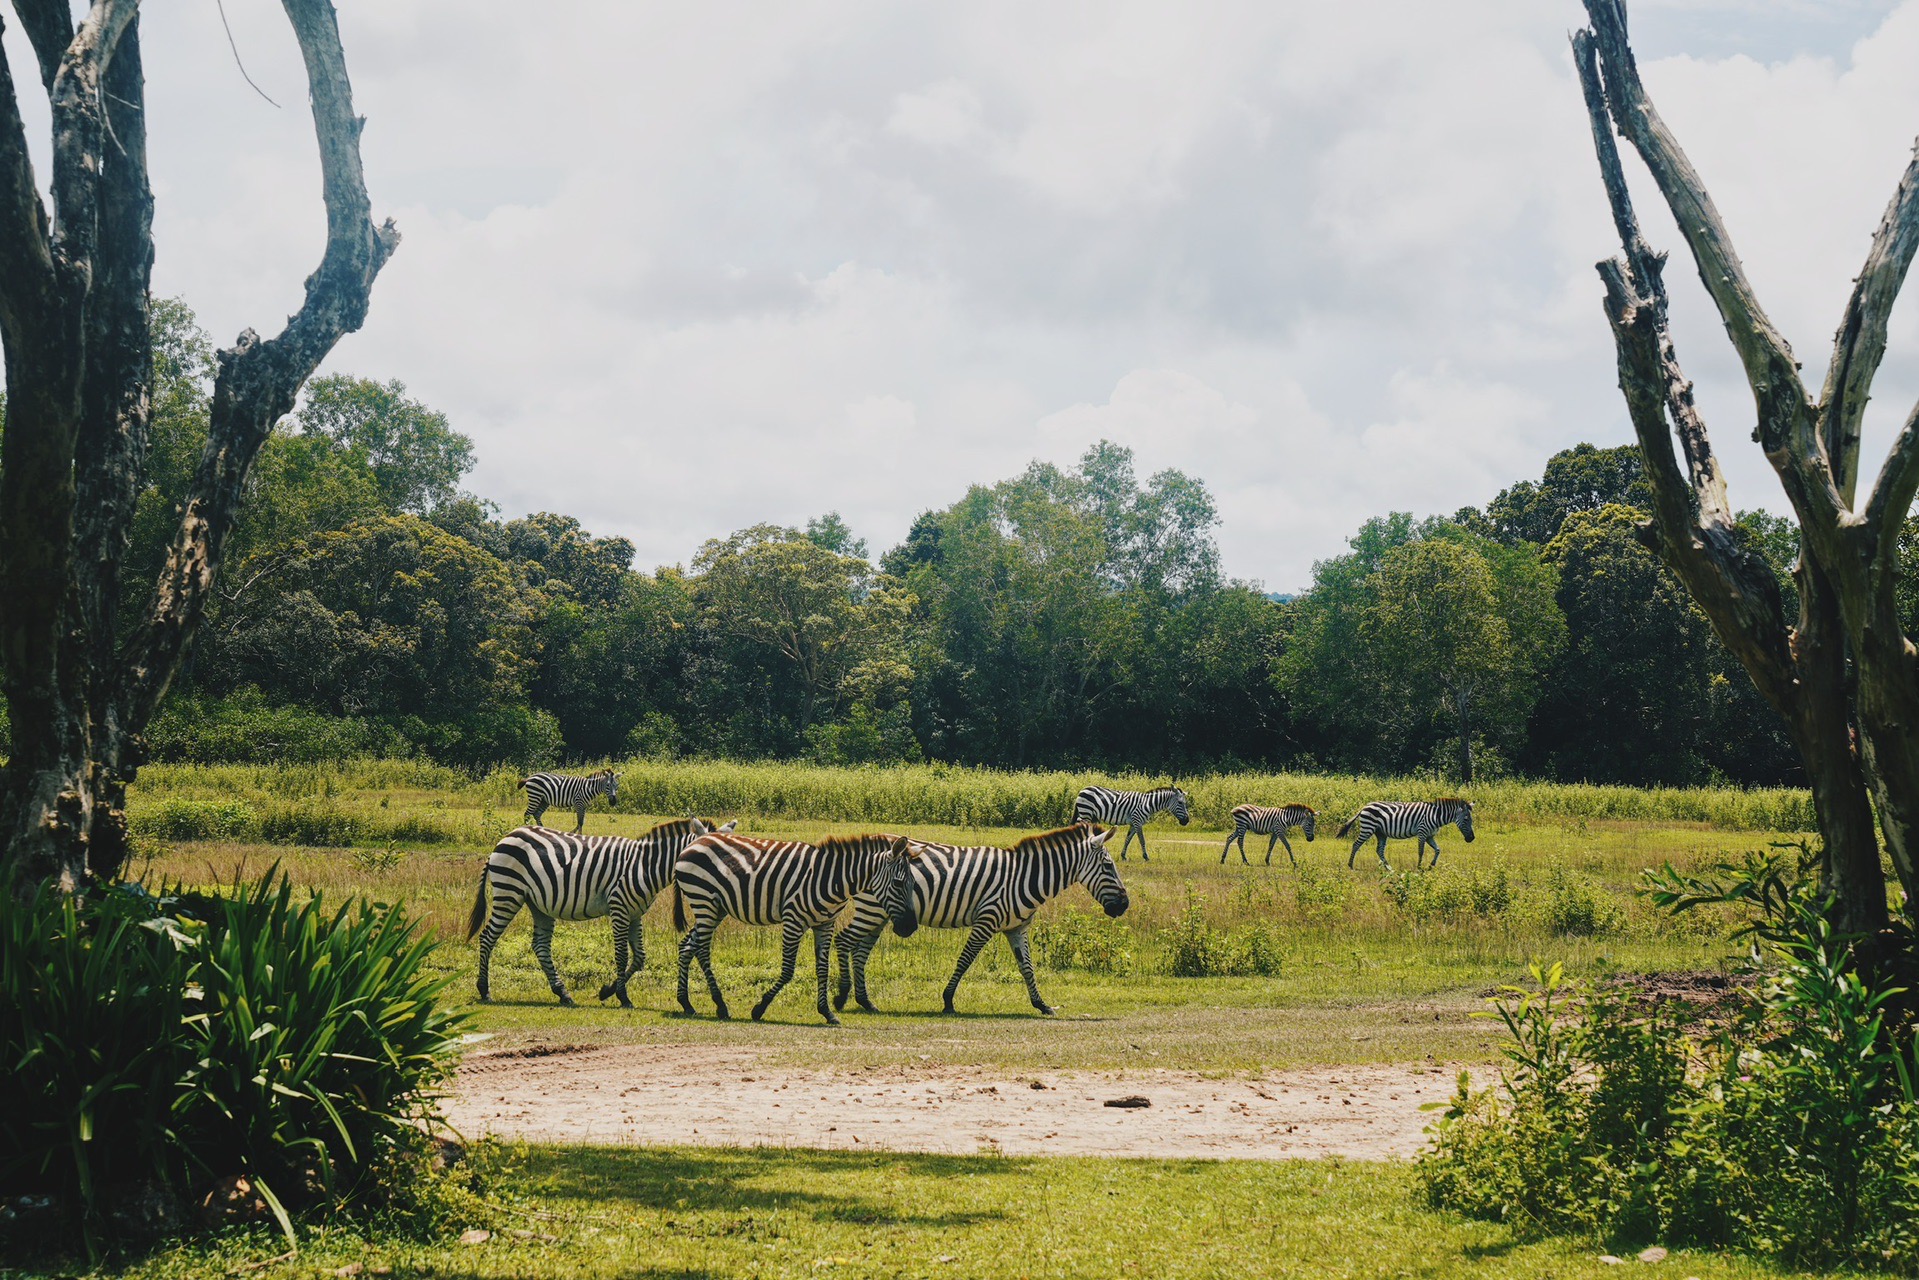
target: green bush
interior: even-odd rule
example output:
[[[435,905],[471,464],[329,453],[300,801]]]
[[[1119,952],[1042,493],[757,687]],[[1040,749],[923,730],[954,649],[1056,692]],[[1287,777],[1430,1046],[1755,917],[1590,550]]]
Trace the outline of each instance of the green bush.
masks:
[[[1551,932],[1561,937],[1592,937],[1618,932],[1625,927],[1625,914],[1616,904],[1594,890],[1590,884],[1570,876],[1562,870],[1556,869],[1549,881],[1543,909],[1544,922]]]
[[[259,817],[250,806],[240,800],[201,800],[182,797],[168,797],[156,809],[136,814],[130,824],[136,834],[169,841],[223,840],[241,840],[257,835],[260,828]]]
[[[325,800],[304,799],[290,804],[272,806],[262,817],[260,827],[262,837],[266,842],[318,847],[343,847],[351,844],[363,834],[364,824],[360,818]]]
[[[1417,1168],[1432,1203],[1542,1231],[1587,1234],[1619,1247],[1652,1242],[1741,1247],[1805,1267],[1852,1265],[1911,1273],[1919,1268],[1919,1113],[1911,1031],[1890,1032],[1884,1013],[1897,988],[1872,989],[1816,913],[1808,913],[1798,938],[1778,943],[1768,980],[1738,1023],[1708,1043],[1691,1041],[1670,1005],[1643,1006],[1626,990],[1590,992],[1535,968],[1537,990],[1505,990],[1495,1004],[1512,1040],[1506,1054],[1514,1065],[1496,1089],[1473,1093],[1467,1076]]]
[[[1173,926],[1160,932],[1161,964],[1167,974],[1178,977],[1276,976],[1283,970],[1284,950],[1277,928],[1262,921],[1225,931],[1209,924],[1201,898],[1189,884],[1183,909]]]
[[[1074,909],[1065,909],[1032,925],[1032,944],[1046,967],[1056,970],[1074,969],[1109,976],[1123,976],[1132,972],[1134,963],[1130,931],[1121,921]]]
[[[0,916],[0,1195],[51,1194],[64,1204],[62,1217],[94,1238],[113,1223],[114,1205],[136,1198],[182,1205],[212,1179],[244,1173],[291,1234],[291,1214],[320,1202],[362,1202],[389,1189],[419,1141],[426,1108],[450,1070],[462,1018],[437,1006],[447,978],[426,970],[432,947],[398,909],[358,903],[328,912],[317,897],[296,901],[291,884],[271,873],[226,895],[151,899],[136,887],[120,887],[81,902],[43,894]],[[176,1229],[183,1220],[177,1209],[146,1225]]]

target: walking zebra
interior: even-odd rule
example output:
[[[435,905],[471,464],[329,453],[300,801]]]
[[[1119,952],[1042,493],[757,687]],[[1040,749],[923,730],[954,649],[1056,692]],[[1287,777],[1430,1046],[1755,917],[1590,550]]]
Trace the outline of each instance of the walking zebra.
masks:
[[[917,926],[908,868],[915,855],[906,836],[870,835],[825,838],[817,846],[800,842],[759,840],[732,835],[710,835],[688,844],[675,865],[674,925],[685,930],[679,950],[678,997],[685,1013],[695,1012],[689,996],[690,963],[697,957],[720,1019],[730,1015],[711,964],[713,931],[730,915],[749,925],[782,925],[782,969],[778,979],[753,1007],[752,1016],[757,1022],[794,974],[800,942],[808,929],[814,932],[818,1011],[830,1026],[839,1022],[828,1002],[829,959],[836,915],[848,898],[865,891],[882,903],[899,936],[910,936]]]
[[[1456,823],[1464,839],[1469,843],[1476,839],[1472,822],[1472,801],[1455,798],[1445,798],[1432,802],[1370,802],[1336,832],[1341,839],[1357,827],[1357,833],[1349,859],[1349,869],[1354,865],[1358,851],[1369,838],[1376,838],[1378,857],[1383,867],[1390,871],[1385,855],[1386,840],[1418,837],[1416,866],[1423,864],[1425,846],[1432,846],[1435,869],[1441,852],[1433,836],[1441,827]]]
[[[587,808],[594,796],[604,793],[611,804],[617,800],[618,776],[610,767],[583,778],[553,773],[536,773],[522,779],[518,785],[527,791],[527,803],[523,819],[525,823],[538,827],[546,809],[552,806],[570,807],[577,812],[576,833],[583,831]]]
[[[552,991],[564,1006],[575,1004],[554,969],[550,946],[555,921],[612,916],[615,978],[600,989],[599,1000],[616,995],[623,1007],[632,1007],[626,991],[627,979],[645,965],[641,918],[656,895],[670,882],[673,865],[687,844],[712,830],[731,830],[735,823],[720,827],[711,819],[684,819],[661,823],[638,838],[582,835],[524,826],[501,838],[483,868],[469,923],[468,940],[480,934],[478,997],[488,1002],[490,957],[500,937],[524,904],[533,916],[533,949]],[[491,915],[487,912],[488,888],[492,891]],[[634,962],[628,968],[629,944]]]
[[[1130,903],[1105,842],[1111,832],[1087,823],[1021,839],[1012,849],[913,843],[919,855],[910,865],[918,924],[939,928],[962,928],[971,930],[944,994],[944,1012],[953,1013],[956,990],[965,974],[995,934],[1006,934],[1035,1009],[1046,1015],[1055,1012],[1039,995],[1029,951],[1028,926],[1038,907],[1076,883],[1084,884],[1110,917],[1122,915]],[[840,969],[835,1008],[844,1009],[850,991],[864,1011],[877,1012],[866,990],[866,963],[886,923],[887,912],[876,896],[855,895],[853,919],[837,941]]]
[[[1274,843],[1284,843],[1293,866],[1297,867],[1296,859],[1286,835],[1292,828],[1302,828],[1307,842],[1314,841],[1316,834],[1316,811],[1305,805],[1290,805],[1278,808],[1244,804],[1233,809],[1234,831],[1227,839],[1220,860],[1224,864],[1236,839],[1245,865],[1249,864],[1244,845],[1246,832],[1270,835],[1265,864],[1270,865]]]
[[[1122,791],[1091,785],[1081,791],[1075,799],[1073,818],[1076,823],[1098,822],[1129,827],[1120,857],[1125,859],[1135,835],[1141,845],[1143,861],[1148,859],[1143,824],[1160,811],[1171,811],[1182,827],[1191,821],[1186,792],[1175,786],[1165,786],[1145,793]]]

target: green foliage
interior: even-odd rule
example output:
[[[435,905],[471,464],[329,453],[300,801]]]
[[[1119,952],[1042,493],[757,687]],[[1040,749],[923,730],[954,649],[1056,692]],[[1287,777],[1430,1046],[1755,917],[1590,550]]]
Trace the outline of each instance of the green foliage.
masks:
[[[1205,906],[1193,886],[1186,886],[1185,905],[1172,927],[1162,931],[1160,939],[1161,962],[1167,975],[1179,977],[1278,976],[1284,968],[1285,954],[1278,932],[1264,922],[1253,922],[1226,931],[1209,923]]]
[[[1566,519],[1577,513],[1598,511],[1612,505],[1651,510],[1652,490],[1644,475],[1643,457],[1637,444],[1602,449],[1583,443],[1554,455],[1548,462],[1540,484],[1523,481],[1504,490],[1489,503],[1485,516],[1491,535],[1506,543],[1528,542],[1545,546],[1563,533]]]
[[[423,514],[454,498],[459,480],[472,466],[472,440],[451,429],[446,416],[407,396],[405,384],[395,379],[385,384],[337,373],[312,379],[307,383],[297,419],[303,434],[324,437],[359,458],[371,469],[388,511]]]
[[[1417,923],[1450,922],[1469,914],[1485,918],[1504,917],[1515,903],[1515,892],[1506,869],[1501,865],[1488,871],[1476,868],[1465,873],[1398,871],[1387,876],[1382,885],[1386,896],[1409,919]]]
[[[1031,946],[1045,967],[1055,970],[1076,970],[1108,976],[1124,976],[1133,972],[1134,960],[1131,931],[1120,921],[1076,909],[1064,909],[1031,925]]]
[[[398,909],[357,904],[328,913],[317,897],[296,899],[290,883],[272,872],[254,884],[237,883],[227,895],[151,898],[136,886],[103,891],[84,901],[46,894],[0,915],[0,1194],[52,1194],[76,1208],[65,1220],[92,1236],[112,1217],[118,1199],[139,1188],[182,1199],[208,1179],[243,1172],[257,1185],[289,1233],[290,1214],[310,1204],[364,1197],[401,1174],[396,1161],[414,1146],[424,1108],[450,1071],[461,1019],[436,1004],[448,979],[428,972],[432,945]]]
[[[1418,1171],[1431,1202],[1545,1231],[1586,1233],[1624,1246],[1654,1240],[1677,1244],[1735,1245],[1803,1266],[1855,1265],[1909,1273],[1919,1265],[1919,1103],[1912,1028],[1888,1023],[1887,1011],[1902,991],[1863,974],[1818,909],[1774,860],[1760,859],[1718,882],[1665,877],[1664,901],[1679,910],[1732,900],[1758,908],[1767,951],[1759,988],[1730,1026],[1703,1044],[1688,1037],[1684,1017],[1667,1004],[1645,1005],[1624,989],[1589,991],[1535,967],[1535,990],[1506,989],[1494,1005],[1509,1034],[1511,1063],[1499,1090],[1473,1094],[1466,1077]]]
[[[226,698],[175,697],[164,704],[147,735],[150,751],[157,760],[206,764],[276,763],[315,763],[364,757],[399,756],[419,749],[393,724],[370,717],[339,717],[295,705],[270,703],[256,686],[245,686]]]
[[[1554,935],[1561,937],[1591,937],[1616,932],[1623,927],[1623,917],[1616,905],[1595,890],[1591,884],[1560,869],[1556,869],[1548,884],[1544,913],[1545,924]]]
[[[166,798],[155,808],[142,811],[131,825],[136,833],[168,841],[237,840],[260,834],[259,815],[245,802],[233,799],[217,800],[172,796]]]

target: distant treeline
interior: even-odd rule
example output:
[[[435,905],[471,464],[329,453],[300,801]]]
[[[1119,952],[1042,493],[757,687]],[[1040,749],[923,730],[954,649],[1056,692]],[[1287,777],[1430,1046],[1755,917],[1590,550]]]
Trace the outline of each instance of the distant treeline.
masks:
[[[1344,555],[1316,564],[1312,590],[1284,600],[1222,574],[1213,532],[1219,518],[1204,484],[1174,469],[1138,478],[1130,451],[1102,441],[1069,470],[1042,463],[918,517],[903,543],[877,556],[832,512],[796,529],[757,524],[693,550],[687,566],[635,572],[631,544],[550,512],[512,520],[462,488],[472,444],[400,385],[335,376],[317,380],[262,454],[209,618],[150,740],[157,760],[255,763],[414,755],[465,769],[620,756],[803,759],[828,764],[940,761],[1023,769],[1097,768],[1186,774],[1235,769],[1456,774],[1470,761],[1480,773],[1637,785],[1798,784],[1800,771],[1777,722],[1676,582],[1635,535],[1647,499],[1636,448],[1572,448],[1486,506],[1420,522],[1398,512],[1367,522]],[[153,575],[205,434],[211,350],[185,306],[159,305],[153,485],[143,499],[129,573]],[[1783,572],[1797,552],[1788,524],[1754,512],[1740,529]]]

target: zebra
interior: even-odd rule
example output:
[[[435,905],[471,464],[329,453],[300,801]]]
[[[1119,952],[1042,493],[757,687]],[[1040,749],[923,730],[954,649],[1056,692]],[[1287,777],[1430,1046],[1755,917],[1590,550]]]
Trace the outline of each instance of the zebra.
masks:
[[[1271,865],[1274,843],[1285,844],[1292,865],[1297,868],[1296,857],[1286,836],[1290,829],[1301,828],[1308,843],[1316,838],[1316,811],[1309,806],[1296,804],[1277,808],[1243,804],[1233,809],[1234,830],[1222,848],[1221,864],[1225,862],[1236,839],[1245,865],[1249,863],[1244,846],[1247,831],[1270,836],[1265,865]]]
[[[1024,979],[1032,1006],[1044,1015],[1055,1012],[1039,995],[1028,945],[1028,926],[1037,908],[1075,883],[1083,883],[1111,918],[1126,912],[1130,902],[1105,843],[1112,831],[1085,823],[1021,839],[1012,849],[915,843],[919,856],[911,866],[918,922],[931,927],[971,930],[944,994],[944,1013],[953,1013],[955,994],[964,975],[995,934],[1005,933]],[[854,917],[837,941],[840,968],[835,1007],[843,1010],[851,992],[863,1010],[877,1012],[866,988],[866,962],[886,924],[886,911],[877,897],[865,893],[854,896]]]
[[[848,898],[864,891],[880,901],[900,937],[910,936],[918,927],[908,869],[916,855],[906,836],[876,835],[825,838],[816,845],[793,841],[768,841],[732,835],[709,835],[686,846],[674,868],[674,926],[685,931],[679,949],[678,998],[685,1014],[695,1013],[689,994],[690,966],[697,957],[720,1020],[731,1016],[711,965],[712,934],[729,915],[749,925],[782,925],[782,969],[779,977],[754,1006],[751,1017],[757,1022],[794,974],[800,942],[809,928],[814,933],[818,1010],[828,1025],[840,1023],[828,1001],[829,960],[836,914]]]
[[[594,773],[584,778],[552,773],[535,773],[524,778],[517,784],[527,792],[527,803],[523,819],[525,824],[540,828],[545,810],[554,805],[575,809],[577,818],[576,834],[583,831],[587,808],[594,796],[604,793],[611,804],[617,800],[618,777],[613,769],[609,768]]]
[[[1143,826],[1155,813],[1170,810],[1183,827],[1190,821],[1188,796],[1181,788],[1169,785],[1145,793],[1122,791],[1092,785],[1079,792],[1074,804],[1073,819],[1075,823],[1098,822],[1128,826],[1128,833],[1122,846],[1121,859],[1125,859],[1135,835],[1141,845],[1143,862],[1148,860]]]
[[[1358,832],[1349,857],[1349,869],[1354,865],[1358,851],[1369,838],[1376,838],[1378,857],[1383,867],[1390,871],[1384,851],[1388,839],[1418,837],[1416,866],[1422,866],[1425,846],[1432,846],[1435,869],[1441,852],[1433,836],[1441,827],[1456,823],[1463,838],[1469,843],[1475,839],[1472,818],[1473,801],[1449,797],[1432,802],[1370,802],[1338,830],[1337,837],[1343,838],[1356,827]]]
[[[627,980],[645,965],[641,919],[653,899],[670,881],[674,862],[688,843],[712,830],[731,830],[737,823],[694,818],[662,822],[637,839],[614,836],[586,836],[536,827],[519,827],[500,840],[483,868],[469,922],[468,940],[480,934],[480,953],[477,985],[480,1002],[489,1002],[490,957],[500,937],[524,904],[534,916],[532,947],[550,987],[565,1007],[575,1003],[557,974],[549,949],[556,919],[584,920],[606,915],[612,916],[615,978],[600,989],[600,1001],[616,995],[623,1007],[633,1007],[626,991]],[[487,912],[488,889],[493,890],[491,915]],[[634,962],[628,968],[629,944]]]

